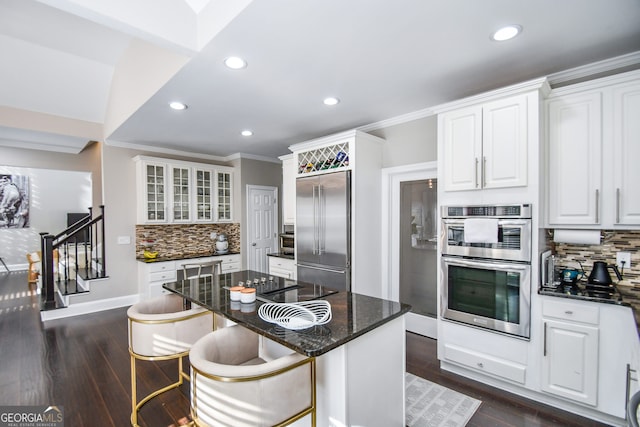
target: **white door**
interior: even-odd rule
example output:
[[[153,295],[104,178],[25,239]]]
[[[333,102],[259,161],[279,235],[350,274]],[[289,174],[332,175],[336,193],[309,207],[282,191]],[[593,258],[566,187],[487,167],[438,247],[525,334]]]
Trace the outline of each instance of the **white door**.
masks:
[[[411,203],[410,212],[403,211],[402,194],[402,184],[420,181],[437,185],[437,162],[429,162],[420,164],[383,169],[382,256],[382,275],[388,287],[382,291],[388,300],[405,302],[413,306],[412,311],[406,315],[406,330],[436,339],[437,335],[439,270],[437,266],[437,259],[439,255],[433,233],[433,225],[438,229],[439,219],[437,211],[429,216],[425,210],[428,205],[437,206],[437,200],[430,200],[425,203]],[[412,272],[417,272],[426,265],[426,270],[411,277]],[[408,243],[406,226],[411,228]],[[415,218],[404,218],[409,214]],[[410,273],[403,275],[403,270]],[[407,266],[406,262],[414,262]],[[429,267],[432,260],[434,265]]]
[[[267,253],[277,252],[278,248],[277,234],[278,224],[277,214],[278,210],[277,197],[277,187],[272,187],[247,185],[247,229],[248,269],[261,272],[268,273],[268,264]]]

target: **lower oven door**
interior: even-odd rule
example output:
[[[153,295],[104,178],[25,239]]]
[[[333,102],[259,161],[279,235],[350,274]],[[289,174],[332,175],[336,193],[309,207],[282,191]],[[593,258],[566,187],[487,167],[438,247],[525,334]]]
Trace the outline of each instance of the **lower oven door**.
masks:
[[[489,260],[442,256],[443,284],[441,294],[442,302],[441,306],[443,318],[526,338],[530,337],[530,274],[531,268],[529,264]]]

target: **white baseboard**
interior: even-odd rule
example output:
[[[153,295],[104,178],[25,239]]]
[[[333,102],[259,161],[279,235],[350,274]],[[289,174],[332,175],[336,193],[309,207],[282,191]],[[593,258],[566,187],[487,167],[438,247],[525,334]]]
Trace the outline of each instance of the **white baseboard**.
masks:
[[[73,304],[68,307],[55,310],[43,311],[40,312],[42,321],[45,322],[51,320],[64,318],[87,314],[132,305],[140,301],[140,294],[134,294],[125,296],[82,303]]]

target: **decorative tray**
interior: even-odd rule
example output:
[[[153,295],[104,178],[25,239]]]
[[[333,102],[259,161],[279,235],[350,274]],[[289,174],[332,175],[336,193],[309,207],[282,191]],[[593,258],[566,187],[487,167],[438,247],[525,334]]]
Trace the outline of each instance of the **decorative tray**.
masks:
[[[259,316],[264,320],[270,323],[274,323],[284,328],[295,330],[305,329],[314,326],[328,323],[332,318],[330,302],[323,300],[313,300],[294,303],[267,303],[260,306],[258,312]]]

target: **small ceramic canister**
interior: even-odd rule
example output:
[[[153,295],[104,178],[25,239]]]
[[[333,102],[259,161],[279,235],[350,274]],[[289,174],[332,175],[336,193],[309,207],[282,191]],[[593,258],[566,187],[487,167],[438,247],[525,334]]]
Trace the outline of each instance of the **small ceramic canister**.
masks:
[[[244,288],[241,292],[241,302],[244,303],[251,303],[255,302],[256,298],[256,289],[254,288]]]
[[[233,301],[240,301],[241,299],[241,294],[243,289],[246,289],[242,286],[234,286],[229,289],[230,291],[230,300]]]

